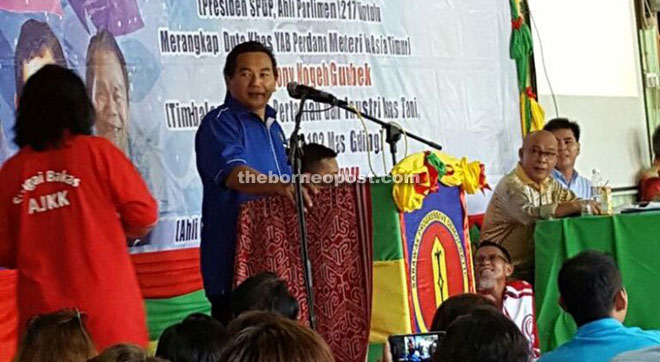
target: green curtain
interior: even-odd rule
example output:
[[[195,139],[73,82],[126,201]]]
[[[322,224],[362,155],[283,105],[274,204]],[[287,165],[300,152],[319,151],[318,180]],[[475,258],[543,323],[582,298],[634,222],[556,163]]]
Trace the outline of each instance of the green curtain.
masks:
[[[149,339],[153,341],[157,340],[160,336],[164,329],[183,320],[188,315],[194,313],[199,313],[210,314],[211,308],[210,304],[206,298],[203,290],[171,298],[163,299],[149,299],[145,300],[145,304],[147,313],[147,321],[149,333]]]
[[[531,129],[532,121],[532,116],[529,98],[525,94],[529,78],[530,66],[530,61],[533,51],[533,45],[531,31],[528,24],[525,22],[518,9],[517,0],[510,0],[510,6],[512,26],[512,33],[510,41],[510,58],[515,60],[517,69],[518,90],[521,97],[521,118],[523,118],[525,123],[523,129],[523,133],[527,133]]]
[[[657,307],[660,303],[660,292],[658,288],[660,276],[660,213],[614,215],[610,217],[600,216],[573,218],[537,222],[535,232],[536,281],[535,286],[537,321],[542,352],[550,351],[572,338],[577,328],[571,317],[560,309],[557,303],[559,295],[557,284],[557,277],[562,264],[567,259],[587,249],[594,249],[609,253],[617,260],[629,298],[629,306],[625,324],[646,329],[660,329],[660,314]]]

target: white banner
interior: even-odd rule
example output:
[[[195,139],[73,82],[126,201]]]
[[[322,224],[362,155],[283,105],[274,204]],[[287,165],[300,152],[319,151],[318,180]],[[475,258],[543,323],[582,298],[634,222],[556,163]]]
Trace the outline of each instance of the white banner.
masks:
[[[126,150],[159,202],[161,221],[144,245],[132,249],[139,252],[198,246],[202,189],[195,165],[194,134],[205,113],[223,102],[225,89],[222,73],[225,57],[234,45],[247,40],[258,40],[274,48],[279,70],[278,90],[271,101],[288,136],[299,101],[287,97],[286,84],[292,81],[320,88],[350,102],[361,111],[388,122],[393,120],[409,131],[441,144],[450,155],[483,161],[491,185],[514,166],[521,137],[514,61],[509,59],[510,16],[508,1],[385,0],[172,0],[168,1],[122,0],[113,9],[75,0],[62,2],[61,14],[34,12],[17,13],[0,10],[0,76],[3,80],[0,116],[7,140],[11,139],[14,111],[16,50],[21,26],[30,18],[47,24],[61,45],[67,65],[85,77],[90,39],[100,29],[108,29],[114,36],[127,65],[131,96],[124,121],[128,140]],[[369,174],[368,153],[376,174],[383,175],[392,167],[391,156],[377,125],[367,121],[366,130],[359,119],[343,110],[333,109],[318,113],[305,113],[302,126],[307,141],[321,143],[337,151],[340,167],[363,174]],[[411,139],[400,140],[397,158],[428,148]],[[484,212],[487,195],[468,198],[470,213]],[[311,103],[310,109],[323,110],[327,105]]]

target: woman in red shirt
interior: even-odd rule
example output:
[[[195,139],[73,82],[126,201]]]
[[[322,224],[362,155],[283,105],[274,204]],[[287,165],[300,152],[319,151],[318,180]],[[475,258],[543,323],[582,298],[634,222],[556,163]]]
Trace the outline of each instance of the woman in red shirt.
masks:
[[[145,345],[148,341],[144,305],[134,270],[127,249],[126,238],[145,235],[157,221],[157,206],[140,175],[124,154],[107,140],[91,135],[94,122],[94,110],[81,79],[71,71],[54,65],[47,65],[29,78],[20,97],[16,121],[14,142],[21,148],[16,155],[7,160],[0,170],[0,266],[18,269],[17,292],[19,316],[19,334],[24,330],[27,322],[34,315],[48,313],[64,308],[78,308],[89,315],[88,326],[99,350],[121,341]]]

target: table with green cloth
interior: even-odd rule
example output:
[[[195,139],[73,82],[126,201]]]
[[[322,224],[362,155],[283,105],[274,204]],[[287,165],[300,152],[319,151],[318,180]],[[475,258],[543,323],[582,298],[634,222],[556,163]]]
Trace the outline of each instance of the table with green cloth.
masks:
[[[535,230],[535,256],[536,264],[535,287],[537,323],[542,352],[550,351],[572,338],[577,328],[571,317],[558,306],[559,293],[557,283],[558,273],[564,261],[584,250],[591,249],[607,252],[615,258],[622,273],[623,281],[629,296],[629,306],[625,325],[639,327],[643,329],[660,329],[660,314],[657,309],[660,304],[660,213],[621,214],[610,216],[592,216],[569,218],[537,222]]]

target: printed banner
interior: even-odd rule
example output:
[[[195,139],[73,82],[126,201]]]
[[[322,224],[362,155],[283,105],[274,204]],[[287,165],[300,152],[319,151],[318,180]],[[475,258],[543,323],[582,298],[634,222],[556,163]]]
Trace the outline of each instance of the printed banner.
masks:
[[[483,161],[492,184],[513,167],[520,138],[515,66],[508,56],[510,29],[508,1],[476,1],[420,0],[413,3],[401,0],[99,0],[30,1],[35,5],[0,5],[0,163],[17,150],[12,141],[16,100],[27,78],[44,64],[55,63],[72,68],[83,78],[97,110],[96,133],[111,140],[134,162],[159,204],[160,222],[152,233],[134,244],[133,253],[195,247],[199,246],[202,186],[195,166],[194,134],[204,114],[223,103],[226,90],[222,73],[225,57],[235,44],[248,40],[258,40],[273,48],[278,60],[278,88],[271,102],[286,133],[291,133],[299,101],[289,98],[284,88],[292,81],[324,89],[347,101],[357,109],[440,143],[448,153]],[[378,126],[342,110],[311,102],[303,116],[302,129],[308,142],[321,143],[339,152],[339,165],[349,173],[384,175],[391,167],[391,156]],[[398,158],[428,148],[404,136],[398,146]],[[471,212],[483,212],[487,199],[480,195],[470,198]]]
[[[430,327],[437,307],[450,296],[474,291],[472,264],[468,237],[466,239],[465,220],[466,216],[460,188],[441,186],[438,191],[427,196],[421,209],[401,215],[405,234],[404,242],[408,266],[409,290],[411,297],[411,319],[414,333],[427,332]]]

